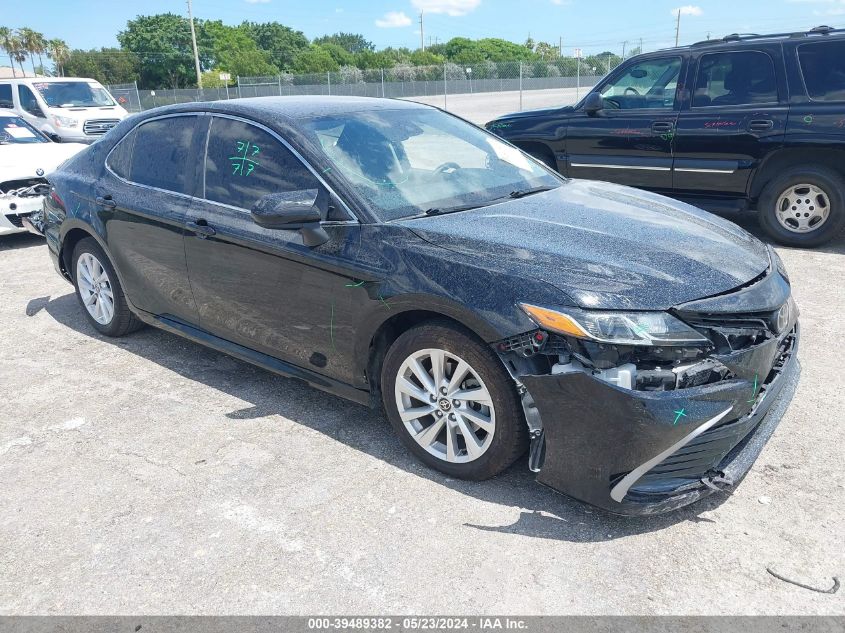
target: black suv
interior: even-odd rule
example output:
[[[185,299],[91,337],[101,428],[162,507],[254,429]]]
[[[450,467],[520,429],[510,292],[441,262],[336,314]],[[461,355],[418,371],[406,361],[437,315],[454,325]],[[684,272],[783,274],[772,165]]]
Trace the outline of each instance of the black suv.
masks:
[[[845,224],[845,30],[818,27],[806,33],[734,36],[632,57],[606,77],[576,106],[513,113],[487,123],[486,127],[569,177],[612,181],[660,192],[713,211],[757,209],[762,227],[777,242],[797,246],[817,246],[835,237]]]

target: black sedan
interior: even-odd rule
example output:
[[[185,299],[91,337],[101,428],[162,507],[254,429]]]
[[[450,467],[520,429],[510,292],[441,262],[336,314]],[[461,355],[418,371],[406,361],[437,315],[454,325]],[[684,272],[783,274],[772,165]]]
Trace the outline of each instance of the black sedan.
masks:
[[[622,186],[564,179],[496,136],[431,107],[394,100],[338,98],[260,98],[159,108],[128,119],[54,173],[42,224],[56,269],[75,286],[84,315],[101,334],[120,337],[147,323],[349,399],[384,409],[400,438],[421,461],[451,476],[476,480],[495,476],[530,449],[528,464],[543,484],[617,513],[640,514],[673,509],[735,482],[747,471],[778,419],[766,415],[794,368],[799,325],[788,278],[775,252],[732,224],[690,206]]]

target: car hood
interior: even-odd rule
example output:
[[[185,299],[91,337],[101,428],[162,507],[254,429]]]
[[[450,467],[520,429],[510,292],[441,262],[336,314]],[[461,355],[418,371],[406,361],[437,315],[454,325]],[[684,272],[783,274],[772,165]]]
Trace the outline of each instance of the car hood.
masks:
[[[400,221],[427,242],[461,254],[482,267],[544,281],[565,293],[560,303],[573,303],[585,308],[657,310],[730,291],[763,274],[770,265],[768,250],[764,244],[734,224],[686,204],[629,187],[591,181],[570,180],[555,190],[474,210],[439,216]]]
[[[534,119],[549,116],[563,116],[571,114],[574,110],[573,106],[558,107],[544,108],[519,111],[503,115],[485,124],[488,129],[498,123],[506,123],[524,119]]]
[[[13,144],[0,145],[0,181],[36,177],[49,174],[53,171],[64,161],[89,146],[84,144],[74,143],[54,143]],[[43,170],[43,174],[38,174],[38,170]]]

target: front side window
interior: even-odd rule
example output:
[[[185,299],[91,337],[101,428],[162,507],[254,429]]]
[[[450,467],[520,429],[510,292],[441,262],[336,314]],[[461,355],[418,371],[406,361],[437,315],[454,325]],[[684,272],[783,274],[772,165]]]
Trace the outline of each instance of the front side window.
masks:
[[[777,87],[773,62],[770,56],[761,52],[748,51],[706,54],[701,57],[691,106],[696,107],[757,104],[762,103],[773,103],[778,101]]]
[[[0,84],[0,108],[9,109],[13,109],[14,105],[12,95],[12,86],[9,84]]]
[[[680,56],[642,61],[631,66],[624,70],[622,75],[612,80],[602,88],[600,93],[604,101],[605,108],[628,110],[673,108],[675,104],[677,84],[682,62]]]
[[[142,124],[134,131],[131,165],[129,167],[129,180],[135,183],[188,195],[195,169],[195,159],[192,153],[192,140],[197,116],[175,116],[150,121]]]
[[[33,93],[27,86],[19,85],[18,88],[19,99],[23,110],[37,117],[45,117]]]
[[[0,145],[13,144],[21,144],[50,143],[49,139],[21,118],[15,117],[0,116]]]
[[[51,107],[88,107],[111,106],[116,105],[106,90],[98,84],[81,81],[58,81],[54,82],[41,82],[32,84],[41,95],[47,105]]]
[[[798,47],[798,54],[801,68],[808,95],[811,99],[819,101],[845,101],[845,41],[835,41],[804,44]]]
[[[483,206],[510,193],[538,187],[556,188],[562,181],[516,149],[490,134],[438,110],[423,108],[368,111],[306,119],[301,123],[332,166],[331,173],[353,187],[383,221],[412,216],[434,209],[441,210],[468,205]]]
[[[205,162],[205,199],[244,209],[251,209],[260,198],[268,194],[320,188],[316,178],[293,153],[269,133],[258,127],[242,121],[214,116],[211,123]]]

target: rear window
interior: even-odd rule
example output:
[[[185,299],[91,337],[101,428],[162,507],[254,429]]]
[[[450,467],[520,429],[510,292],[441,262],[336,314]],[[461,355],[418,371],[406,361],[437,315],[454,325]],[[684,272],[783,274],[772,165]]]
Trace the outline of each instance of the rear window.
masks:
[[[811,99],[819,101],[845,101],[845,41],[831,41],[804,44],[798,47],[798,55],[803,76],[808,95]]]
[[[10,84],[0,84],[0,108],[13,109],[14,107],[12,93],[12,88]]]
[[[195,157],[190,154],[196,116],[176,116],[151,121],[141,124],[134,133],[131,164],[129,168],[129,178],[132,182],[165,190],[187,194],[194,174]]]

